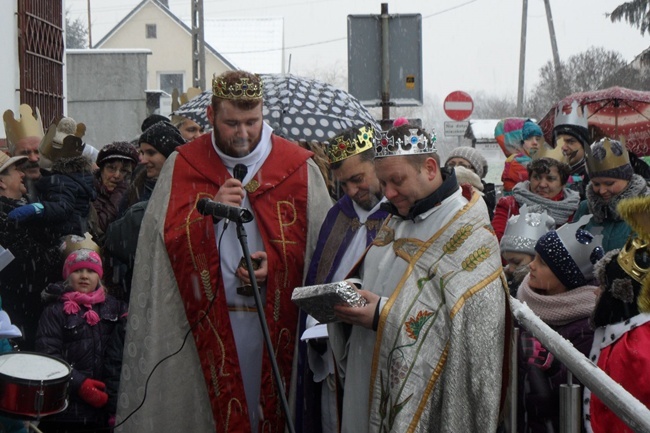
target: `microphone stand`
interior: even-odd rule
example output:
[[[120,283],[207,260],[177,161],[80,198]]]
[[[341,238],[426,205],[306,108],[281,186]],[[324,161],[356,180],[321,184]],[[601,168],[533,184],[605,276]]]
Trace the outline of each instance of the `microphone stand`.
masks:
[[[269,358],[271,362],[273,373],[278,389],[283,411],[286,419],[286,427],[289,433],[295,433],[295,431],[290,412],[289,405],[286,398],[285,391],[276,358],[274,353],[270,334],[265,316],[261,297],[255,276],[251,257],[247,242],[247,235],[241,219],[236,221],[237,229],[237,236],[240,242],[245,259],[249,277],[250,278],[257,311]]]

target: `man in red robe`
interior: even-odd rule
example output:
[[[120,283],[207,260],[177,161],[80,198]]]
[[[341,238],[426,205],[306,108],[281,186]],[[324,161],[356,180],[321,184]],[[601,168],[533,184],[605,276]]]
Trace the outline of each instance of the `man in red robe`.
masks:
[[[130,432],[188,431],[197,432],[284,432],[285,421],[279,392],[274,379],[252,293],[246,287],[250,281],[245,270],[239,266],[242,253],[234,223],[202,215],[196,205],[203,197],[231,206],[248,208],[256,218],[245,225],[249,250],[260,265],[255,274],[260,290],[273,348],[285,389],[290,389],[298,310],[290,299],[293,288],[300,285],[322,222],[331,203],[325,183],[309,152],[273,134],[271,128],[262,121],[262,82],[258,76],[242,71],[230,71],[213,78],[213,100],[207,111],[215,130],[179,148],[166,161],[147,209],[138,243],[121,382],[117,421],[127,420],[117,431]]]

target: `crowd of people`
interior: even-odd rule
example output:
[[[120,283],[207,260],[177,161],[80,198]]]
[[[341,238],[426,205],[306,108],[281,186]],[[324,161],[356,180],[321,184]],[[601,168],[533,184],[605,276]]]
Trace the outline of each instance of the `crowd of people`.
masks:
[[[0,272],[1,305],[23,336],[0,342],[0,352],[21,351],[53,357],[70,364],[69,401],[59,412],[36,421],[41,432],[284,432],[290,422],[297,432],[503,432],[511,370],[518,372],[517,432],[560,432],[559,387],[567,381],[568,368],[525,329],[517,342],[517,366],[511,365],[514,326],[508,296],[524,301],[534,313],[645,404],[650,403],[642,372],[650,366],[647,336],[650,317],[650,249],[648,169],[615,137],[590,137],[586,118],[576,105],[556,116],[552,144],[544,143],[540,127],[531,119],[522,121],[516,151],[505,161],[502,193],[485,179],[489,165],[475,147],[456,146],[443,162],[437,152],[435,135],[401,117],[384,133],[369,125],[348,128],[323,143],[299,145],[275,134],[262,117],[263,83],[257,74],[231,70],[213,78],[211,103],[207,108],[208,126],[177,115],[147,117],[136,140],[107,143],[97,152],[83,141],[85,126],[65,117],[45,132],[37,110],[22,104],[17,117],[10,109],[3,115],[9,153],[0,153],[0,244],[15,256]],[[292,301],[294,288],[332,288],[342,281],[365,301],[362,306],[333,305],[334,323],[320,323]],[[584,389],[584,429],[595,432],[631,431],[593,392]],[[28,424],[0,416],[3,431],[26,432]],[[249,274],[240,242],[244,238],[256,269]]]

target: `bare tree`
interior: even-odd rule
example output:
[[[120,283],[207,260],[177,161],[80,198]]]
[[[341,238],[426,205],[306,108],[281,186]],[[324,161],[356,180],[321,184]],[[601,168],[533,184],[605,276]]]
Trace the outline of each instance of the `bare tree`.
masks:
[[[559,96],[563,98],[573,93],[600,89],[623,84],[617,82],[617,74],[627,66],[619,52],[610,51],[597,47],[592,47],[586,51],[570,57],[562,63],[566,88]],[[545,114],[551,106],[558,102],[557,84],[552,62],[548,61],[540,70],[540,80],[527,101],[526,110],[528,116],[539,118]]]
[[[66,36],[66,48],[70,49],[79,48],[87,48],[87,41],[88,31],[83,21],[79,18],[76,18],[73,22],[70,18],[68,9],[66,12],[65,16]]]
[[[624,3],[618,6],[608,15],[613,23],[623,20],[632,26],[640,30],[641,34],[650,33],[650,0],[633,0]]]

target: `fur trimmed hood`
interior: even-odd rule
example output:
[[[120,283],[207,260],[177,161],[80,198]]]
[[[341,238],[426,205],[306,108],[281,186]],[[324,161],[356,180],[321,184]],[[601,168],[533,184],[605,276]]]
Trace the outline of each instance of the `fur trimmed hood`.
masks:
[[[74,157],[57,159],[53,164],[51,169],[53,173],[54,172],[65,174],[80,173],[92,173],[92,163],[87,157],[83,156],[76,156]]]

